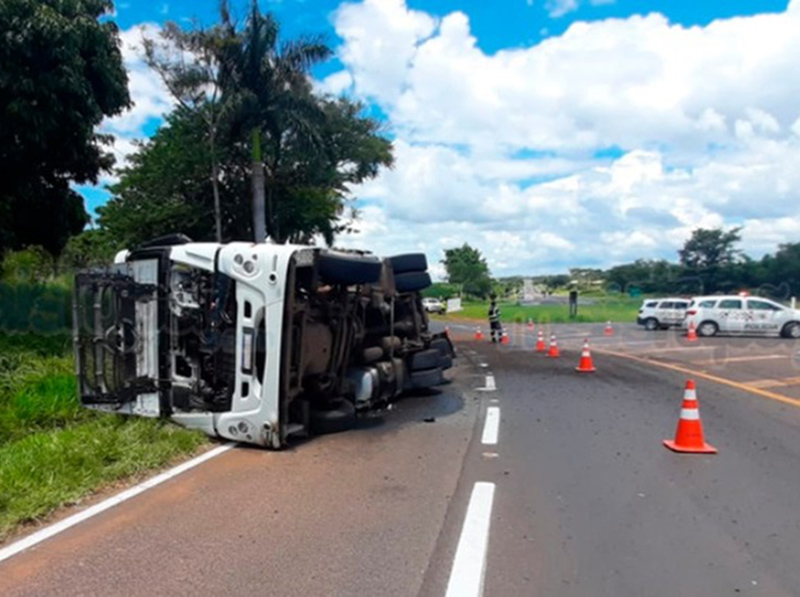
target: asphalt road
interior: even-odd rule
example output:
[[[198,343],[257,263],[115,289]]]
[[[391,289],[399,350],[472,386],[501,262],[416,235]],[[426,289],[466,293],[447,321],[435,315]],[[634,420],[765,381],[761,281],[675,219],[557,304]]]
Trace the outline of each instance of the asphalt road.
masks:
[[[674,454],[660,444],[674,433],[686,374],[641,360],[646,347],[619,330],[612,352],[628,352],[638,360],[596,352],[597,374],[576,374],[577,346],[588,330],[578,327],[563,335],[568,347],[561,359],[549,359],[525,349],[524,337],[510,348],[463,341],[454,383],[437,393],[407,398],[384,418],[347,433],[315,439],[280,454],[239,447],[1,564],[0,595],[201,595],[470,595],[469,582],[478,579],[486,596],[637,596],[799,595],[800,586],[800,408],[739,388],[699,378],[698,393],[708,441],[720,449],[717,456]],[[481,504],[475,504],[476,485],[493,488],[480,524]],[[497,382],[496,392],[478,391],[489,372]],[[496,442],[486,420],[490,408],[497,416]],[[774,366],[776,359],[747,362],[747,367]],[[648,350],[671,340],[659,336]],[[484,553],[480,532],[489,531]]]

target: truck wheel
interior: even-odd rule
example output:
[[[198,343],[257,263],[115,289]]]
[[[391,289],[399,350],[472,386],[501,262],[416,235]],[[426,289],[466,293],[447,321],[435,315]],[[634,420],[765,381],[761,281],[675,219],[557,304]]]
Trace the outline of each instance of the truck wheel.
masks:
[[[426,256],[422,253],[416,253],[412,254],[406,254],[390,257],[389,260],[392,265],[393,270],[396,275],[411,272],[425,272],[428,268]]]
[[[406,273],[395,275],[395,286],[397,291],[401,293],[410,292],[414,292],[422,290],[432,285],[430,275],[426,272],[409,272]]]
[[[446,338],[440,338],[442,337],[431,340],[430,344],[430,348],[439,350],[444,356],[454,356],[454,350],[451,345],[450,341]]]
[[[442,356],[439,350],[433,348],[431,349],[423,350],[412,354],[410,358],[410,370],[415,371],[424,370],[438,367]]]
[[[342,432],[353,428],[356,420],[355,413],[355,408],[352,403],[346,400],[337,401],[337,407],[332,409],[315,409],[310,411],[309,416],[309,421],[312,432],[318,435]]]
[[[376,256],[330,252],[324,252],[318,256],[318,270],[321,277],[328,282],[346,284],[373,284],[378,282],[381,275],[383,264]]]
[[[365,348],[362,352],[362,361],[366,364],[372,363],[379,360],[384,356],[384,352],[383,348],[379,347],[371,347]]]
[[[410,376],[410,384],[412,388],[419,389],[428,388],[443,384],[445,380],[442,370],[437,367],[435,368],[412,372]]]

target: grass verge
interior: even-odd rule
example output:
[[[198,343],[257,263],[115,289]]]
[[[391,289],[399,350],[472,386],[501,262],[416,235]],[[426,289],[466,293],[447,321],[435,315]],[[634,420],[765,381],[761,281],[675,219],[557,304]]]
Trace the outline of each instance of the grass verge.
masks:
[[[500,304],[502,321],[509,323],[522,323],[532,318],[536,323],[597,323],[609,321],[616,322],[635,322],[639,308],[641,304],[641,299],[598,299],[596,303],[589,305],[579,305],[577,318],[570,318],[568,304],[553,304],[525,306],[512,304]],[[487,319],[489,303],[465,303],[462,311],[452,315],[457,319],[471,319],[483,321]]]
[[[63,505],[72,503],[108,484],[164,466],[179,456],[192,453],[208,441],[205,436],[161,421],[95,413],[81,407],[78,401],[69,338],[36,336],[31,334],[0,335],[0,542],[19,525],[46,515]]]

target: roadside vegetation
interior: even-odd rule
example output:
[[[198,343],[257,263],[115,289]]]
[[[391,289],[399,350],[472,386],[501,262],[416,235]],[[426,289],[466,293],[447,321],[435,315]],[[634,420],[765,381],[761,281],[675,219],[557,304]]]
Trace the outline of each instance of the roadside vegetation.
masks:
[[[597,299],[591,304],[579,304],[577,317],[571,318],[569,314],[569,306],[565,301],[563,304],[521,305],[500,302],[501,320],[506,323],[525,323],[530,319],[538,324],[579,322],[584,323],[596,323],[609,321],[616,322],[635,322],[638,310],[641,304],[641,299],[632,299],[624,297],[619,298]],[[485,322],[487,318],[489,302],[478,302],[470,301],[463,304],[464,310],[441,318],[444,319],[466,319]]]
[[[0,542],[19,525],[46,515],[61,506],[75,502],[107,484],[125,479],[165,465],[179,457],[194,452],[208,441],[203,435],[158,421],[97,414],[81,407],[78,402],[70,338],[67,334],[0,333]]]

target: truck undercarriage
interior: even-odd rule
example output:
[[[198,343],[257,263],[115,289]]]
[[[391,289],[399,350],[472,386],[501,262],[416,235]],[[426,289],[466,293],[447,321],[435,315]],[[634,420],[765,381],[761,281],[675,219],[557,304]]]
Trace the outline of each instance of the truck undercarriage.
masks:
[[[290,437],[341,430],[352,426],[355,416],[380,411],[405,391],[444,384],[443,371],[452,366],[453,348],[445,334],[431,334],[418,292],[431,284],[424,254],[408,254],[382,260],[366,253],[346,253],[304,246],[239,243],[193,243],[180,236],[156,240],[118,256],[113,266],[77,274],[73,312],[77,372],[81,402],[89,408],[117,413],[166,418],[213,435],[275,448],[285,445]]]

